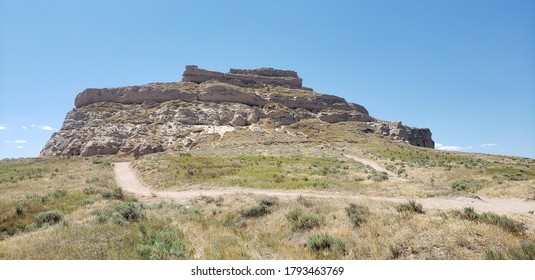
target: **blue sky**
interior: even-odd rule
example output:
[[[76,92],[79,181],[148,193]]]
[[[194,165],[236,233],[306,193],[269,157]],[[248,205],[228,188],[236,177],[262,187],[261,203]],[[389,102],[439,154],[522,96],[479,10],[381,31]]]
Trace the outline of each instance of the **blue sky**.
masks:
[[[535,1],[504,0],[346,1],[86,1],[0,1],[0,158],[37,156],[52,133],[60,128],[66,113],[72,109],[76,94],[89,87],[111,87],[180,80],[185,64],[194,64],[206,69],[226,71],[230,68],[247,68],[270,67],[296,70],[306,85],[319,92],[337,95],[365,106],[375,118],[392,121],[401,120],[406,125],[431,128],[434,139],[442,149],[512,155],[535,158]]]

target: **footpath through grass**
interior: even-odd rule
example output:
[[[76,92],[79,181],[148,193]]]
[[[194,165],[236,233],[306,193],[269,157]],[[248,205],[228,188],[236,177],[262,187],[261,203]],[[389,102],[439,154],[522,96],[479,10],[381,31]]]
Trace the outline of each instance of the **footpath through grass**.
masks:
[[[201,184],[207,186],[230,186],[269,189],[326,189],[335,188],[348,189],[357,188],[360,182],[373,177],[374,170],[370,167],[351,160],[342,160],[334,158],[315,158],[294,156],[288,157],[258,156],[223,157],[202,157],[183,154],[179,155],[157,155],[146,157],[134,165],[140,171],[144,181],[152,186],[164,189],[177,188]]]

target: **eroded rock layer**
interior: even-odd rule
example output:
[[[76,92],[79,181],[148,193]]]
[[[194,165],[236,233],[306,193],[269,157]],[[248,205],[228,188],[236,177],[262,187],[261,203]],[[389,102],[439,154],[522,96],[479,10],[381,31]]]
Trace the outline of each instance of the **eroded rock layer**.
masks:
[[[327,123],[348,122],[367,122],[370,128],[367,132],[376,133],[418,146],[434,148],[430,130],[403,126],[401,122],[391,123],[374,119],[363,106],[348,102],[344,99],[333,95],[321,94],[302,87],[302,81],[294,71],[265,68],[248,70],[231,69],[229,73],[221,73],[200,69],[195,66],[187,66],[181,82],[169,83],[154,83],[145,85],[115,88],[87,89],[80,93],[75,100],[76,108],[68,113],[60,131],[54,133],[41,152],[41,156],[86,156],[110,154],[129,154],[140,155],[172,149],[177,150],[192,148],[201,135],[214,134],[223,137],[225,132],[233,131],[238,127],[249,127],[253,130],[267,122],[277,126],[291,125],[305,119],[316,119]]]

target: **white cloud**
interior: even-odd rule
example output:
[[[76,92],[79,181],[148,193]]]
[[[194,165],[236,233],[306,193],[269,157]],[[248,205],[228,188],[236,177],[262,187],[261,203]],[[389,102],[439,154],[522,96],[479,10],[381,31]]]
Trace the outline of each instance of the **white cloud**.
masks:
[[[23,149],[25,147],[21,146],[16,146],[17,149]]]
[[[32,124],[31,127],[37,127],[47,131],[50,131],[55,130],[53,128],[47,125],[43,126],[36,125]]]
[[[435,147],[437,150],[450,151],[460,151],[473,148],[471,146],[465,147],[455,146],[451,146],[443,145],[439,143],[437,143],[436,142]]]
[[[6,143],[12,143],[14,141],[8,140],[3,141]]]
[[[48,131],[55,130],[51,127],[46,125],[41,127],[43,130],[47,130]]]
[[[25,140],[15,140],[15,143],[26,143],[29,141]]]
[[[478,146],[483,147],[497,146],[497,144],[493,143],[489,143],[480,145]]]
[[[26,130],[28,128],[26,126],[22,126],[22,128]]]
[[[0,130],[3,130],[7,128],[3,125],[0,125]]]

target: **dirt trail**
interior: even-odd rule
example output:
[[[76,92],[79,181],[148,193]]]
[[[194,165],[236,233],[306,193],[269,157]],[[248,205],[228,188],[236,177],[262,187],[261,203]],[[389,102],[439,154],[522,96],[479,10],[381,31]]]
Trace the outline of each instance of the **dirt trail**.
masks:
[[[386,172],[389,176],[398,177],[398,175],[388,170],[377,163],[377,162],[370,159],[358,157],[346,154],[344,154],[345,157],[362,163],[370,166],[377,171],[382,172]]]
[[[254,189],[236,188],[212,188],[178,191],[169,191],[157,192],[150,188],[143,185],[132,168],[129,162],[120,162],[114,164],[114,169],[117,185],[127,191],[143,197],[154,197],[166,199],[170,199],[177,202],[186,202],[193,198],[200,196],[216,196],[232,194],[245,194],[266,195],[284,197],[296,197],[300,196],[324,198],[348,198],[364,200],[386,201],[390,202],[399,203],[407,202],[408,198],[400,197],[383,197],[359,195],[352,194],[348,192],[332,192],[301,190],[295,191]],[[481,198],[481,199],[465,197],[433,197],[429,198],[419,198],[415,200],[422,204],[425,209],[456,210],[461,210],[467,207],[472,207],[477,211],[488,211],[500,213],[509,213],[526,214],[530,211],[535,210],[535,201],[530,201],[514,198]]]

